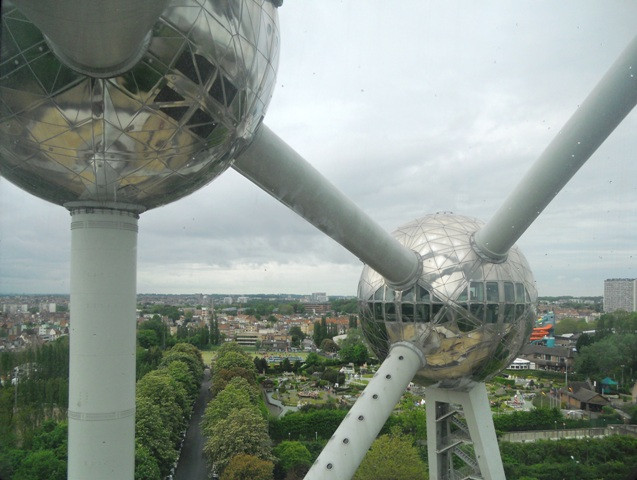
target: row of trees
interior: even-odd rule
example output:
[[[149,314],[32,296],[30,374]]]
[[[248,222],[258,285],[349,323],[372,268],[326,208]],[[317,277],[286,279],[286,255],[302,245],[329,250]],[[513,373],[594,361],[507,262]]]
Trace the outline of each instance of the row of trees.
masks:
[[[141,323],[137,331],[137,339],[140,347],[147,349],[154,347],[165,349],[170,347],[179,342],[188,343],[201,349],[206,349],[213,345],[217,345],[222,342],[223,338],[216,319],[212,319],[209,326],[194,327],[185,325],[177,327],[176,336],[171,336],[168,327],[162,320],[159,314],[155,314],[152,318]]]
[[[65,419],[68,402],[68,394],[69,348],[68,337],[63,337],[53,342],[18,352],[3,352],[0,356],[0,375],[4,380],[4,385],[0,389],[0,478],[13,478],[26,479],[45,478],[38,473],[45,464],[52,467],[50,478],[57,478],[57,472],[62,471],[62,479],[66,474],[66,440],[55,449],[50,448],[42,438],[51,436],[51,432],[55,429],[55,435],[65,437],[66,424],[57,424],[55,420]]]
[[[185,431],[195,398],[198,392],[203,373],[204,365],[200,351],[195,347],[187,343],[178,343],[169,350],[165,351],[158,368],[147,373],[136,383],[136,414],[135,423],[136,451],[135,480],[157,480],[166,476],[177,459],[181,440]]]
[[[316,346],[321,346],[322,342],[326,339],[333,339],[334,336],[338,335],[338,329],[336,324],[328,324],[325,316],[323,316],[320,321],[314,322],[313,335],[313,339]]]
[[[274,459],[268,434],[267,410],[256,381],[256,369],[252,359],[235,343],[226,343],[219,349],[213,366],[212,387],[213,398],[206,407],[202,424],[202,428],[205,438],[204,453],[213,471],[221,475],[221,480],[236,480],[249,478],[256,480],[269,480],[273,479]]]
[[[637,439],[625,436],[614,435],[609,437],[582,440],[568,439],[556,441],[542,440],[531,443],[501,443],[500,448],[507,480],[521,479],[552,480],[556,479],[573,480],[622,480],[634,477],[634,470],[637,463]]]

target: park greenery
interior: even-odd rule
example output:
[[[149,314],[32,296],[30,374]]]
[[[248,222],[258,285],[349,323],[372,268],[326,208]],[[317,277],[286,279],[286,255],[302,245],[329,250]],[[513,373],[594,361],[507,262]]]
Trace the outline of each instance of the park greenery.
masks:
[[[206,407],[202,424],[202,430],[205,438],[204,453],[213,472],[220,474],[222,479],[241,478],[246,471],[258,470],[258,476],[264,480],[269,480],[268,472],[272,472],[274,466],[270,439],[268,435],[267,410],[256,381],[256,369],[252,359],[235,343],[225,343],[218,351],[212,370],[212,399]]]
[[[69,345],[67,336],[32,349],[0,354],[0,375],[9,379],[14,372],[19,372],[17,385],[8,381],[0,390],[0,478],[18,480],[66,479],[67,457],[67,426]],[[144,340],[138,341],[135,434],[135,480],[157,480],[169,473],[177,457],[182,434],[185,429],[203,375],[203,363],[200,351],[192,345],[170,339],[165,343],[171,347],[164,349],[159,342],[142,346]]]
[[[356,395],[361,387],[346,386],[341,367],[350,364],[357,370],[374,362],[356,321],[351,322],[347,337],[336,344],[333,338],[337,330],[324,318],[315,323],[314,336],[323,353],[308,353],[303,361],[291,361],[286,357],[278,364],[269,364],[265,357],[254,357],[234,342],[223,342],[215,319],[210,327],[181,328],[172,336],[160,316],[183,315],[183,311],[165,306],[151,307],[153,317],[140,323],[137,334],[137,359],[135,480],[157,480],[169,474],[177,459],[180,445],[202,377],[204,366],[200,350],[217,344],[212,371],[211,399],[203,416],[204,454],[211,468],[223,480],[301,480],[347,413],[349,405],[335,401],[335,392]],[[17,368],[21,377],[17,386],[6,383],[0,390],[0,478],[23,480],[66,478],[66,413],[68,393],[68,338],[64,338],[20,353],[0,353],[0,374],[7,377]],[[500,442],[507,479],[624,479],[632,466],[637,465],[637,439],[614,436],[602,439],[566,440],[520,444]],[[355,480],[427,478],[426,414],[418,396],[406,393],[387,421],[356,474]],[[637,314],[618,313],[601,315],[594,334],[581,334],[574,371],[583,378],[599,380],[607,376],[619,379],[637,369]],[[497,433],[527,430],[547,430],[593,426],[588,420],[566,419],[559,409],[543,408],[541,402],[535,410],[500,413],[493,415]],[[321,392],[320,400],[279,417],[271,415],[263,398],[261,382],[274,379],[280,399],[298,387],[297,376]],[[300,311],[301,304],[254,304],[249,308],[266,320],[275,313]],[[493,390],[503,391],[494,398],[498,407],[518,388],[512,378],[495,377]],[[544,387],[560,385],[564,375],[535,372],[537,383]],[[306,335],[296,326],[289,331],[294,345],[299,346]],[[592,327],[567,319],[563,327],[573,331],[583,331]],[[346,314],[352,303],[342,300],[334,309]],[[609,423],[621,421],[609,411],[602,415]],[[637,422],[637,407],[629,412]],[[287,382],[278,383],[278,378],[287,377]],[[300,400],[292,395],[294,406]]]
[[[139,452],[136,452],[136,457],[145,459],[143,463],[136,463],[135,480],[152,480],[157,478],[157,471],[163,477],[167,475],[178,457],[180,442],[185,431],[194,401],[197,395],[203,374],[204,365],[201,354],[197,348],[187,343],[178,343],[170,349],[165,351],[157,369],[148,372],[137,382],[136,393],[136,408],[135,433]]]

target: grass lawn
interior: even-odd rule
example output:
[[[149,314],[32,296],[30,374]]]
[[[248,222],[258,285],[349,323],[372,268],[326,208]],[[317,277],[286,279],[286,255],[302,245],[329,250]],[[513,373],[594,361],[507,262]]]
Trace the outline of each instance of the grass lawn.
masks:
[[[212,361],[216,354],[216,352],[212,350],[203,350],[205,351],[201,351],[204,362],[206,365],[210,365]]]

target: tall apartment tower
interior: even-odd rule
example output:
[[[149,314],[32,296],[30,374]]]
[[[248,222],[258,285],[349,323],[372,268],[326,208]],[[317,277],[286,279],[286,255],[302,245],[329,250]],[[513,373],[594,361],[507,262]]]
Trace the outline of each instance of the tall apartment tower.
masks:
[[[637,279],[619,278],[607,279],[604,282],[604,312],[612,312],[618,310],[624,310],[630,312],[637,311]]]

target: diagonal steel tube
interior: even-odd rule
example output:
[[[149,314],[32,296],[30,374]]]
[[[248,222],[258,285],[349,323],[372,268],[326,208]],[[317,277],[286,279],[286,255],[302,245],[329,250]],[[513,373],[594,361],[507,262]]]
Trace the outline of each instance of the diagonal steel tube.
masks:
[[[340,244],[384,277],[398,289],[406,288],[414,284],[420,275],[422,267],[419,256],[414,252],[401,244],[368,216],[297,153],[266,126],[262,125],[249,147],[236,159],[233,168]]]
[[[613,131],[637,103],[637,36],[628,46],[542,154],[500,208],[484,227],[476,233],[474,240],[476,251],[489,260],[498,261],[506,258],[507,252],[543,210],[571,178]]]
[[[303,480],[349,480],[353,476],[369,448],[375,439],[417,371],[425,365],[425,358],[418,348],[408,342],[399,342],[394,345],[374,376],[339,426]]]

